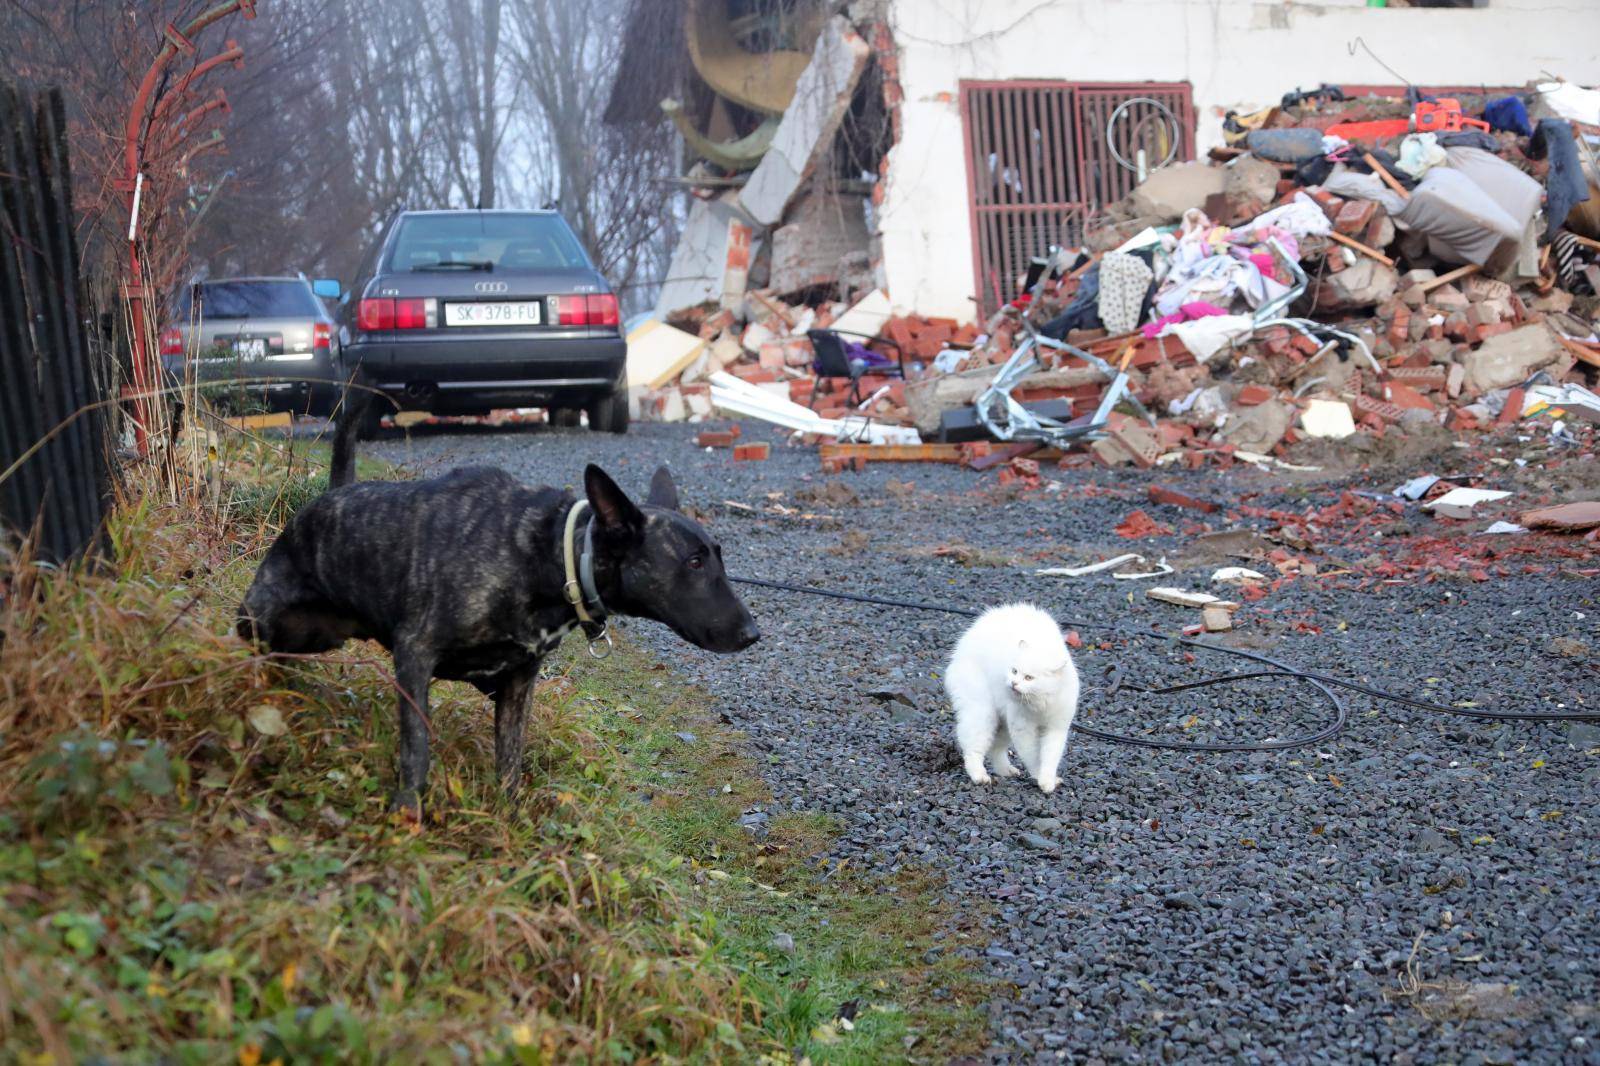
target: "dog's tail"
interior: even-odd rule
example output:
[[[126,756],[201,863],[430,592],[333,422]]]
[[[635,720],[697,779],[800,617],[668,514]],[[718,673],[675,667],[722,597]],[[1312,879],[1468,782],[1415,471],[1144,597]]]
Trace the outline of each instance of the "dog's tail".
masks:
[[[359,369],[346,381],[340,403],[336,411],[336,427],[333,440],[329,479],[330,489],[353,483],[356,479],[356,445],[364,426],[370,418],[376,397],[374,391],[367,385],[365,376]]]

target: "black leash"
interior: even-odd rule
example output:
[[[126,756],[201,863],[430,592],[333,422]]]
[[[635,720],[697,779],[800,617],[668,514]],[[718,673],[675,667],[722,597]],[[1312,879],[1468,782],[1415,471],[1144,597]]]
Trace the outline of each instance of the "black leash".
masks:
[[[1157,688],[1140,686],[1127,681],[1119,665],[1106,670],[1112,696],[1122,689],[1158,695],[1261,678],[1277,678],[1309,684],[1332,705],[1332,722],[1315,732],[1283,740],[1242,743],[1187,743],[1113,733],[1074,723],[1073,731],[1105,741],[1164,750],[1204,752],[1257,752],[1287,750],[1313,745],[1337,737],[1348,726],[1349,710],[1333,689],[1340,688],[1432,713],[1492,721],[1600,722],[1600,713],[1547,714],[1536,712],[1502,712],[1447,706],[1396,694],[1371,686],[1285,664],[1262,654],[1185,637],[1177,637],[1101,622],[1058,620],[1058,624],[1071,629],[1106,631],[1125,638],[1162,641],[1201,651],[1236,656],[1269,668],[1242,673],[1217,675],[1192,682]],[[979,609],[829,590],[730,575],[730,580],[745,585],[878,606],[943,613],[966,617],[978,617]]]

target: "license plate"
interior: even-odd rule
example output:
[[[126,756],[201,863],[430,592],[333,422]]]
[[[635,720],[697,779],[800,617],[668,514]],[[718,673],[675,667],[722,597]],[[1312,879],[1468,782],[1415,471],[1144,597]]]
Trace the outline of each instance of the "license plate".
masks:
[[[445,304],[445,325],[450,326],[540,325],[542,320],[543,301],[519,302],[451,303]]]
[[[234,354],[241,359],[264,359],[268,353],[268,343],[266,338],[250,338],[234,341]]]

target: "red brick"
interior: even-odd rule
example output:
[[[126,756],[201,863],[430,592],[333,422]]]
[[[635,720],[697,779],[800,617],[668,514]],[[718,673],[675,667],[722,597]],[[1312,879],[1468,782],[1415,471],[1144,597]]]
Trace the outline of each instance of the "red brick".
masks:
[[[1147,488],[1148,499],[1153,503],[1199,510],[1205,513],[1213,513],[1219,510],[1219,505],[1214,502],[1187,495],[1165,487],[1152,485]]]
[[[1385,387],[1387,397],[1390,402],[1403,409],[1433,410],[1433,404],[1414,388],[1400,381],[1390,381]]]
[[[1354,397],[1353,406],[1362,414],[1372,416],[1382,421],[1393,422],[1398,422],[1403,414],[1403,409],[1394,403],[1374,399],[1364,394],[1359,394]]]
[[[1429,364],[1424,366],[1391,367],[1386,369],[1391,378],[1418,389],[1443,389],[1446,383],[1448,374],[1446,366]]]
[[[734,461],[763,461],[769,458],[770,445],[764,442],[747,444],[735,445],[733,452]]]
[[[1321,347],[1315,339],[1306,335],[1296,333],[1291,342],[1296,350],[1307,356],[1315,355]]]
[[[1388,340],[1397,348],[1408,341],[1411,321],[1411,314],[1409,309],[1401,308],[1396,313],[1387,332]]]
[[[1500,414],[1496,419],[1495,424],[1501,426],[1513,423],[1520,417],[1525,404],[1525,390],[1519,387],[1511,390],[1507,394],[1504,406]]]
[[[1243,406],[1255,406],[1266,402],[1273,398],[1274,391],[1260,384],[1250,384],[1241,388],[1235,398],[1236,403]]]
[[[1336,232],[1353,237],[1363,232],[1369,224],[1378,206],[1375,202],[1366,200],[1349,200],[1342,205],[1333,221]]]
[[[725,448],[733,447],[738,439],[739,433],[732,431],[708,431],[701,431],[695,438],[697,447]]]
[[[747,382],[754,384],[773,382],[780,380],[778,374],[771,370],[761,366],[752,364],[741,364],[732,368],[731,373],[735,376]]]

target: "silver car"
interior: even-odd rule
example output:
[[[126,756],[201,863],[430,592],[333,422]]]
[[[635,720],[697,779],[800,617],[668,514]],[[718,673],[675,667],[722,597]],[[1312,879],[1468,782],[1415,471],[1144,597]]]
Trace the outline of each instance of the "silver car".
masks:
[[[327,415],[338,398],[340,328],[323,299],[340,297],[339,282],[300,277],[247,277],[201,281],[183,290],[176,302],[172,323],[160,335],[160,353],[163,368],[173,383],[197,382],[226,407],[242,402],[272,410]]]

